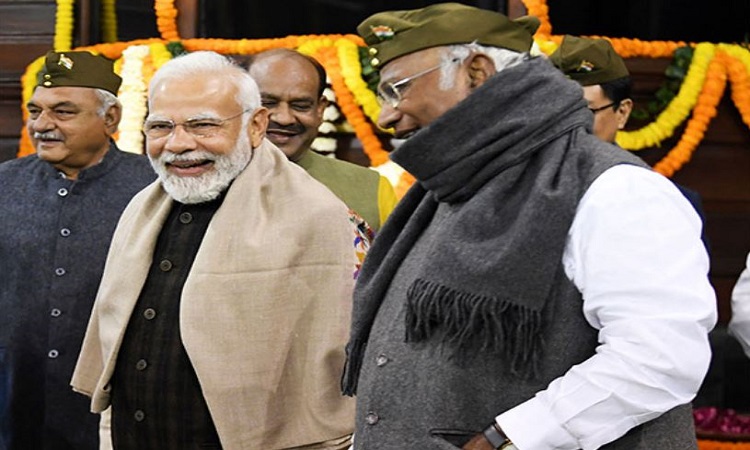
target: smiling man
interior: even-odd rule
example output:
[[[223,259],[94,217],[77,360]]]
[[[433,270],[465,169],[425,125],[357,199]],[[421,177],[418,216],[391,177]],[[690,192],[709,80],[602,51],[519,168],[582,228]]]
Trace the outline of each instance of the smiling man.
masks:
[[[397,201],[393,187],[387,179],[373,170],[333,158],[325,157],[314,152],[310,147],[317,134],[323,119],[323,113],[328,103],[323,94],[326,84],[326,73],[321,64],[312,58],[290,49],[275,49],[255,55],[251,60],[249,70],[261,90],[262,103],[269,111],[269,127],[267,133],[268,138],[284,152],[289,159],[305,169],[310,175],[330,189],[351,208],[363,217],[376,232],[393,209]]]
[[[113,61],[87,52],[51,52],[46,55],[35,89],[26,106],[28,112],[27,129],[37,154],[0,163],[0,312],[0,449],[66,449],[89,450],[98,448],[97,417],[91,414],[85,399],[70,390],[69,383],[102,272],[111,237],[121,213],[133,196],[156,177],[145,156],[121,152],[112,139],[121,118],[121,106],[116,96],[122,79],[113,72]]]
[[[355,270],[365,244],[344,204],[264,138],[269,113],[261,104],[257,86],[248,73],[217,53],[197,52],[173,59],[160,68],[150,83],[149,114],[144,125],[148,155],[160,179],[133,199],[118,225],[72,384],[76,390],[92,397],[91,410],[103,413],[102,430],[116,449],[284,449],[288,448],[347,449],[353,425],[353,404],[338,393]]]

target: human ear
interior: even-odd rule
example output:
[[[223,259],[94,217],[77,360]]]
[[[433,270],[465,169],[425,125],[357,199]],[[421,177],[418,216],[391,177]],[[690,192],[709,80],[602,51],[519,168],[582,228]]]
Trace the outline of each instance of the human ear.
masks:
[[[248,124],[247,131],[252,147],[255,148],[260,145],[265,135],[269,120],[269,110],[263,106],[254,111],[251,119]]]
[[[627,122],[632,111],[633,106],[633,102],[630,98],[626,98],[621,101],[617,109],[618,129],[623,130]]]
[[[470,87],[475,88],[481,86],[488,78],[496,73],[496,69],[493,60],[485,54],[479,53],[475,53],[469,57],[468,66],[468,73],[470,81]]]

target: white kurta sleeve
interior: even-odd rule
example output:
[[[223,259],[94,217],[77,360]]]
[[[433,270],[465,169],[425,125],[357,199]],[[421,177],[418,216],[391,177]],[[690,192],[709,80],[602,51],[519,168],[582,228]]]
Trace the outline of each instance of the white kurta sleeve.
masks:
[[[694,209],[669,180],[647,169],[628,165],[620,165],[607,170],[591,186],[580,203],[569,234],[563,259],[566,273],[583,294],[582,311],[588,323],[598,331],[598,346],[593,356],[553,381],[533,398],[499,415],[496,420],[520,450],[571,449],[595,449],[622,436],[630,429],[655,418],[676,406],[690,402],[698,390],[708,368],[711,353],[707,334],[717,320],[715,293],[708,280],[709,258],[700,237],[702,224]]]
[[[728,327],[730,333],[739,341],[743,348],[746,355],[750,358],[750,253],[748,254],[745,268],[740,275],[732,292],[731,301],[732,315]]]

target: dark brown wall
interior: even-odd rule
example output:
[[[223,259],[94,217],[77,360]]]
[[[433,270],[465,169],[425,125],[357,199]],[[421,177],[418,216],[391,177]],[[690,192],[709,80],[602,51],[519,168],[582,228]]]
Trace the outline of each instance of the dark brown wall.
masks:
[[[29,63],[52,48],[56,7],[56,1],[0,0],[0,161],[13,157],[17,151],[19,133],[22,126],[20,77]]]

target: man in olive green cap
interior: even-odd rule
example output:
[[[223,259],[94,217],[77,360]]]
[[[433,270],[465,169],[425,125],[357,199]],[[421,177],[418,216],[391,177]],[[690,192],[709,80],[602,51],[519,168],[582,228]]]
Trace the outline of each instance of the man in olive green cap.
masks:
[[[593,133],[602,140],[614,143],[617,130],[622,130],[626,124],[633,107],[631,96],[631,79],[624,61],[616,52],[608,40],[578,37],[565,35],[559,48],[549,57],[552,63],[568,77],[578,82],[583,88],[584,96],[594,116]]]
[[[93,450],[99,447],[97,415],[89,413],[89,399],[72,391],[70,381],[101,276],[111,237],[121,213],[132,196],[154,179],[155,175],[146,157],[120,151],[111,138],[118,126],[122,108],[116,96],[122,79],[113,72],[113,61],[87,52],[49,52],[38,76],[38,84],[26,106],[28,113],[27,130],[37,153],[0,164],[0,212],[0,309],[3,313],[0,325],[0,441],[0,449],[62,449]]]
[[[343,378],[343,393],[357,396],[355,449],[504,449],[537,450],[595,448],[682,450],[696,447],[690,403],[702,379],[710,357],[707,333],[716,321],[715,296],[707,277],[708,259],[700,240],[701,220],[672,184],[633,155],[590,135],[592,118],[579,86],[556,69],[547,58],[530,56],[536,20],[525,18],[511,21],[502,14],[449,2],[415,10],[380,12],[362,21],[357,30],[369,46],[371,63],[379,69],[380,126],[407,140],[390,157],[418,180],[397,206],[369,251],[356,286],[347,364]]]

